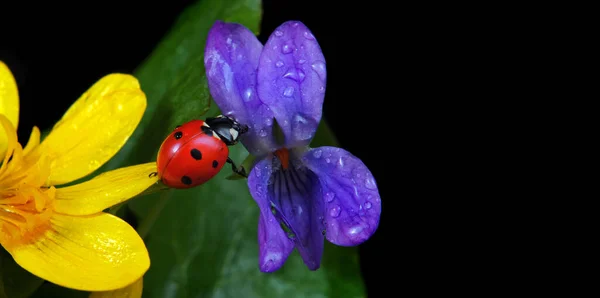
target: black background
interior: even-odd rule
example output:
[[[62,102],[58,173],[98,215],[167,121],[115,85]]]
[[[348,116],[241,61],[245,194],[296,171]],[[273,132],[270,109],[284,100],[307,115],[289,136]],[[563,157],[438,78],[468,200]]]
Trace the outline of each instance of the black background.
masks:
[[[404,198],[401,191],[404,182],[399,173],[406,157],[401,154],[405,132],[411,128],[401,125],[405,98],[403,90],[409,82],[401,75],[402,69],[395,63],[411,57],[403,56],[405,30],[389,27],[367,1],[364,6],[340,5],[327,6],[318,1],[263,1],[264,12],[260,40],[264,42],[276,27],[286,20],[298,20],[304,22],[317,38],[327,60],[328,84],[324,107],[324,116],[343,147],[358,157],[369,167],[377,181],[382,199],[382,214],[379,228],[369,241],[360,246],[361,265],[369,296],[374,298],[376,292],[388,286],[396,287],[401,284],[399,272],[403,268],[391,266],[392,262],[406,263],[412,257],[402,254],[402,247],[406,245],[399,223],[403,220],[399,205]],[[151,7],[144,1],[103,1],[101,6],[74,2],[68,5],[55,2],[51,4],[29,4],[22,2],[2,7],[0,22],[0,59],[8,65],[16,78],[20,94],[21,105],[19,135],[21,142],[25,142],[34,124],[43,129],[51,127],[77,97],[102,76],[111,72],[131,73],[151,52],[170,27],[180,12],[193,1],[166,1]]]

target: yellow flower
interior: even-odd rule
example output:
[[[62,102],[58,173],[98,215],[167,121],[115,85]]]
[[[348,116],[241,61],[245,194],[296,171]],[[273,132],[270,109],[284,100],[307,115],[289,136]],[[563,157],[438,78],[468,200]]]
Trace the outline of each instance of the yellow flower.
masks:
[[[122,288],[140,279],[150,266],[149,256],[143,241],[133,228],[118,217],[102,212],[106,208],[122,202],[140,193],[157,181],[155,162],[109,171],[83,183],[62,187],[56,187],[84,177],[96,170],[118,152],[138,125],[146,108],[146,98],[137,80],[130,75],[112,74],[103,77],[74,103],[40,144],[40,130],[35,126],[24,149],[17,140],[16,127],[18,123],[19,101],[15,79],[5,64],[0,62],[0,242],[20,266],[43,279],[65,287],[87,291],[107,291]],[[52,100],[53,93],[49,95],[45,100]]]

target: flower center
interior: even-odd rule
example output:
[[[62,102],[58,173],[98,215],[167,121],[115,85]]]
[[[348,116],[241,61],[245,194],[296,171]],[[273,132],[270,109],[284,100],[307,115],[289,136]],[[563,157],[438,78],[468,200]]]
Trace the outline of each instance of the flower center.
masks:
[[[52,186],[48,187],[44,186],[50,172],[50,166],[48,161],[38,149],[40,135],[39,130],[35,128],[25,149],[18,143],[15,129],[4,115],[0,115],[0,123],[8,138],[8,144],[5,156],[0,161],[0,241],[4,246],[9,245],[14,241],[21,243],[35,240],[36,236],[45,231],[48,226],[48,221],[52,213],[52,205],[54,201],[56,189]]]
[[[286,148],[281,148],[283,149],[279,149],[274,152],[275,155],[279,160],[283,169],[288,169],[289,165],[289,150]]]

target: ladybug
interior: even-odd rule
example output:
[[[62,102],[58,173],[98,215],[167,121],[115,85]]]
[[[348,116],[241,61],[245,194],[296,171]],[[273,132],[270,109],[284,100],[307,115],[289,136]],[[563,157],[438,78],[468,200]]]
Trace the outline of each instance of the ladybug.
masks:
[[[228,147],[237,144],[240,136],[248,131],[248,126],[240,124],[231,117],[221,115],[216,117],[204,120],[193,120],[178,126],[174,130],[162,143],[157,156],[157,173],[163,184],[172,188],[184,189],[194,187],[204,183],[209,180],[219,172],[225,163],[230,163],[234,172],[247,178],[246,170],[237,167],[228,155],[229,151]]]

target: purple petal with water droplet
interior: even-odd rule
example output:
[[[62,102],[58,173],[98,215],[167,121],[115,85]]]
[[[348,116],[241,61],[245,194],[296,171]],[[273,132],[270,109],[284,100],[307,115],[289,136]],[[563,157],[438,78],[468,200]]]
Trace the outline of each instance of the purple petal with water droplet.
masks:
[[[301,160],[292,157],[288,168],[273,171],[271,182],[268,189],[272,202],[277,210],[278,217],[290,230],[289,236],[294,242],[298,251],[306,265],[311,270],[315,270],[319,268],[323,252],[324,242],[323,230],[325,230],[324,221],[324,204],[321,198],[321,190],[319,181],[315,174],[303,166],[297,163]]]
[[[367,240],[375,231],[379,224],[381,209],[381,201],[376,182],[372,174],[362,161],[347,151],[337,147],[319,147],[307,151],[302,158],[303,163],[318,176],[322,190],[322,199],[325,205],[326,237],[332,243],[342,246],[355,246]]]
[[[271,198],[267,187],[269,179],[272,173],[271,158],[267,158],[259,161],[252,169],[247,182],[251,195],[259,207],[260,213],[258,228],[259,258],[259,267],[262,272],[273,272],[281,268],[294,248],[294,242],[288,238],[271,209]]]
[[[294,21],[288,21],[279,26],[269,38],[263,49],[259,62],[257,91],[260,98],[272,111],[286,138],[284,146],[290,148],[308,145],[314,136],[322,115],[322,106],[325,93],[326,79],[326,67],[325,60],[320,47],[314,36],[306,26],[300,22]]]
[[[255,155],[260,155],[275,149],[275,145],[272,135],[272,121],[264,121],[268,119],[273,119],[273,115],[269,108],[260,101],[256,87],[256,71],[263,46],[253,33],[242,25],[217,21],[209,31],[205,49],[204,61],[210,93],[223,114],[230,115],[240,122],[249,126],[248,132],[241,137],[241,141],[250,152]]]

